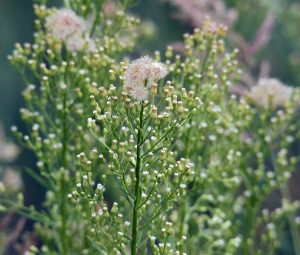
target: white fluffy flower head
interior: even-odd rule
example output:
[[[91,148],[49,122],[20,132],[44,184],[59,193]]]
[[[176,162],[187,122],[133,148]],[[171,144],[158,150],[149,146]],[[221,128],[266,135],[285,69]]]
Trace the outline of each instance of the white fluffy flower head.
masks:
[[[159,80],[165,77],[168,72],[165,65],[162,63],[155,61],[148,56],[144,56],[132,62],[128,67],[125,73],[124,80],[124,84],[125,88],[129,91],[130,95],[137,100],[140,101],[147,99],[149,92],[150,87]]]
[[[285,85],[280,82],[279,80],[275,79],[268,78],[264,78],[259,80],[256,86],[252,87],[250,92],[249,92],[247,96],[253,100],[256,104],[266,108],[271,107],[275,108],[279,106],[283,106],[284,104],[290,100],[293,92],[293,88]]]
[[[46,22],[46,27],[49,32],[54,36],[54,38],[61,40],[65,40],[69,38],[70,36],[74,36],[76,34],[81,34],[83,33],[85,28],[85,24],[84,20],[76,15],[72,10],[68,9],[59,9],[61,10],[56,10],[54,13],[47,17]]]
[[[146,100],[148,97],[149,93],[147,87],[141,86],[137,86],[135,87],[130,90],[130,94],[131,96],[139,101]]]

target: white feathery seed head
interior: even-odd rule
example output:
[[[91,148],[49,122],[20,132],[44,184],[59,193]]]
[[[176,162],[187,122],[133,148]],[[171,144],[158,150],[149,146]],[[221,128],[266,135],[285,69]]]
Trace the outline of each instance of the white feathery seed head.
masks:
[[[147,99],[149,94],[147,87],[141,86],[137,86],[130,89],[130,94],[131,96],[139,101],[142,101]]]
[[[129,92],[131,96],[137,100],[141,101],[147,99],[149,92],[150,87],[159,80],[165,77],[168,72],[166,67],[163,63],[155,61],[148,56],[144,56],[134,61],[130,64],[125,72],[124,79],[124,86]]]

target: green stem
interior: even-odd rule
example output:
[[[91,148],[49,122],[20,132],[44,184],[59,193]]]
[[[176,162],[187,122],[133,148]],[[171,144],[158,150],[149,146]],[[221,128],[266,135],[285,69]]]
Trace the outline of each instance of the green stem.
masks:
[[[93,22],[92,27],[90,32],[90,36],[91,38],[94,34],[97,26],[97,24],[98,26],[101,20],[101,18],[100,11],[101,11],[103,7],[104,2],[103,0],[101,1],[97,1],[96,4],[96,14],[95,14],[96,16]]]
[[[65,183],[63,174],[62,173],[61,180],[61,217],[62,221],[61,234],[62,250],[62,254],[64,255],[68,254],[67,248],[68,250],[68,248],[66,236],[66,228],[67,230],[66,223],[66,214],[65,197],[66,191],[65,187]]]
[[[167,235],[164,241],[164,244],[162,254],[163,255],[165,254],[166,246],[168,237]]]
[[[295,255],[300,255],[300,236],[296,226],[294,222],[294,214],[288,212],[286,216],[287,221],[290,228],[290,231],[292,239],[292,243]],[[281,195],[282,193],[282,198],[286,199],[288,201],[292,201],[289,189],[288,183],[286,184],[280,185]],[[274,151],[271,146],[270,148],[271,156],[271,161],[273,165],[275,173],[278,173],[278,168],[276,162],[276,156]]]
[[[67,195],[66,184],[64,179],[64,175],[62,172],[61,179],[61,217],[62,221],[61,232],[62,252],[63,255],[67,255],[68,253],[68,247],[66,235],[67,228],[66,219],[67,221],[66,205],[65,200]],[[66,92],[65,92],[63,100],[63,110],[64,108],[63,117],[63,130],[62,141],[63,145],[62,152],[62,166],[65,171],[66,164],[67,164],[66,160],[67,148],[67,137],[68,133],[67,120],[67,111],[66,113],[67,107],[67,96]]]
[[[141,154],[142,137],[143,119],[144,106],[141,102],[141,107],[139,121],[139,125],[137,137],[136,159],[135,174],[136,181],[135,184],[135,191],[134,202],[133,211],[132,222],[132,226],[131,251],[131,255],[136,255],[137,253],[137,240],[138,220],[138,210],[140,201],[141,193],[140,180],[141,160],[142,159]]]
[[[185,225],[187,205],[187,195],[184,195],[180,203],[179,218],[179,226],[178,239],[182,239],[182,237],[185,233],[184,225]],[[189,128],[185,138],[185,148],[184,155],[185,157],[189,157],[190,155],[190,138],[191,128]],[[183,254],[184,247],[182,244],[179,249],[180,254]],[[192,119],[189,120],[191,126]]]
[[[180,220],[180,224],[178,238],[180,238],[181,239],[184,234],[184,226],[186,211],[186,206],[187,198],[185,194],[183,198],[182,198],[179,214],[180,219],[178,220]]]
[[[249,200],[248,206],[246,212],[245,218],[244,225],[242,240],[241,253],[238,254],[245,255],[249,255],[250,253],[250,246],[248,241],[251,236],[252,231],[255,229],[255,225],[254,223],[256,215],[256,208],[257,204],[255,200],[255,197],[252,196]]]
[[[187,197],[185,194],[184,197],[183,197],[180,205],[179,218],[180,216],[179,221],[180,221],[179,224],[180,224],[179,229],[178,238],[181,239],[183,238],[181,237],[185,234],[185,230],[184,228],[186,216],[186,211]],[[182,255],[183,254],[184,246],[182,245],[180,245],[179,251],[180,253],[178,254]]]
[[[295,223],[294,222],[294,216],[292,213],[288,213],[286,216],[290,228],[292,240],[293,246],[294,251],[295,255],[300,255],[300,236]],[[281,188],[282,197],[288,200],[289,201],[291,201],[290,193],[288,187],[288,185],[285,185],[285,186]]]

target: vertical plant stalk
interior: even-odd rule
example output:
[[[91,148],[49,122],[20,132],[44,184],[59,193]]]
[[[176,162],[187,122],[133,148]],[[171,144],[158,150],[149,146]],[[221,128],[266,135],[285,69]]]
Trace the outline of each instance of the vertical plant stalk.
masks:
[[[255,231],[255,220],[257,209],[256,211],[257,205],[257,203],[255,197],[251,197],[248,203],[247,209],[246,212],[244,224],[243,235],[241,250],[241,255],[248,255],[250,254],[250,250],[249,239],[251,236],[253,231]]]
[[[96,1],[96,5],[95,10],[96,13],[95,16],[92,26],[90,33],[91,38],[94,34],[97,26],[101,21],[101,17],[100,12],[103,8],[103,5],[105,1],[102,0],[98,1],[100,0]]]
[[[187,199],[187,195],[183,195],[183,197],[180,205],[179,214],[179,229],[178,238],[181,239],[185,234],[185,225],[186,217]],[[182,255],[184,251],[184,245],[180,245],[179,250],[179,254]]]
[[[141,103],[141,107],[139,119],[139,124],[137,138],[136,158],[135,175],[136,180],[135,181],[135,193],[133,210],[132,223],[131,251],[131,255],[136,255],[137,253],[137,243],[138,221],[138,210],[140,202],[141,192],[140,182],[141,160],[141,149],[143,137],[143,131],[142,133],[143,125],[143,120],[144,106],[142,101]]]
[[[295,255],[300,255],[300,236],[296,226],[294,222],[294,214],[292,213],[288,213],[286,216],[287,221],[290,228],[290,229],[292,240],[293,247]],[[282,197],[287,200],[291,202],[291,198],[288,185],[284,185],[281,189]]]
[[[185,235],[185,225],[187,210],[188,204],[187,206],[188,200],[187,195],[184,195],[180,203],[179,216],[179,227],[178,238],[183,238],[181,237]],[[201,83],[203,82],[204,74],[209,56],[209,54],[211,47],[212,42],[211,39],[208,43],[208,47],[207,47],[204,59],[202,64],[200,74],[201,72],[201,77],[200,82],[196,87],[195,91],[195,95],[198,95],[199,88]],[[190,158],[190,139],[191,127],[190,127],[186,135],[185,140],[185,146],[184,157],[188,158],[189,156]],[[179,250],[180,254],[183,254],[184,247],[185,246],[181,245]],[[189,120],[190,126],[192,122],[192,117]]]
[[[293,248],[295,255],[300,255],[300,236],[296,226],[295,227],[294,218],[295,215],[291,213],[289,213],[286,215],[286,219],[288,224],[290,228],[290,233],[292,238],[292,242]],[[282,197],[283,198],[290,202],[292,200],[289,189],[288,183],[286,184],[281,185],[280,190]],[[274,171],[277,172],[276,156],[272,147],[270,147],[272,163],[274,168]]]
[[[61,231],[62,253],[63,255],[67,255],[68,253],[68,246],[66,236],[67,227],[66,224],[67,217],[66,212],[66,205],[65,201],[67,194],[67,193],[64,174],[62,172],[61,179],[61,218],[62,222]],[[68,134],[67,117],[67,92],[64,93],[63,104],[63,111],[64,109],[63,116],[63,128],[62,141],[63,145],[62,154],[62,162],[61,166],[65,169],[67,164],[66,160],[67,148],[67,138]]]
[[[63,255],[67,255],[68,253],[68,248],[66,236],[67,227],[66,224],[66,207],[65,203],[66,193],[66,189],[65,185],[64,174],[62,174],[61,179],[61,218],[62,222],[61,231],[62,253]]]
[[[180,203],[179,216],[179,227],[178,238],[181,239],[186,233],[185,224],[187,216],[188,203],[188,201],[189,203],[187,194],[184,194]],[[187,158],[191,158],[190,151],[191,144],[189,143],[191,142],[190,138],[191,134],[191,130],[192,118],[190,118],[189,121],[190,126],[186,135],[185,140],[185,144],[184,157]],[[182,255],[184,252],[184,245],[181,245],[179,249],[180,255]],[[196,94],[197,96],[199,86],[197,86],[196,89]]]
[[[178,238],[181,239],[184,234],[185,236],[185,224],[186,218],[187,200],[187,194],[183,195],[182,199],[180,203],[179,216],[179,227]],[[185,148],[184,157],[188,157],[190,153],[190,138],[191,128],[189,128],[185,140]],[[182,244],[179,249],[180,254],[183,254],[184,247]],[[190,125],[191,123],[191,118],[190,120]]]

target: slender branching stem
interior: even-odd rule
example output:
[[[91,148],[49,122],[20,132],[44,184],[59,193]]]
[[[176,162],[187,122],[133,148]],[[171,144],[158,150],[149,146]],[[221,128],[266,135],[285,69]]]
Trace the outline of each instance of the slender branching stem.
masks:
[[[248,201],[248,203],[247,207],[243,224],[243,238],[241,248],[241,255],[246,255],[250,254],[250,250],[251,246],[249,242],[250,237],[251,238],[253,231],[255,231],[255,221],[257,210],[257,202],[255,196],[251,196]]]
[[[292,238],[292,243],[295,255],[300,255],[300,235],[296,226],[295,227],[294,218],[295,217],[294,213],[288,212],[286,216],[286,219],[288,224],[290,228],[291,240]],[[285,199],[290,202],[292,200],[291,197],[288,183],[281,185],[280,189],[281,193],[283,199]],[[271,145],[270,149],[271,153],[271,161],[273,165],[275,173],[279,172],[278,171],[278,167],[276,161],[276,155]]]
[[[185,225],[187,209],[187,195],[184,195],[180,203],[179,214],[179,227],[178,238],[181,239],[184,234],[185,236],[185,228],[184,230]],[[185,146],[184,157],[189,157],[190,155],[190,138],[191,128],[189,128],[185,138]],[[180,254],[183,254],[184,247],[182,244],[179,249]],[[191,125],[192,120],[191,117],[189,120],[189,121]]]
[[[67,223],[66,225],[67,218],[66,205],[65,201],[67,194],[65,179],[64,173],[62,173],[61,178],[61,218],[62,222],[61,231],[62,253],[64,255],[68,254],[68,246],[66,234],[67,228]],[[62,167],[65,168],[67,163],[66,159],[67,153],[67,137],[68,133],[67,114],[67,91],[64,95],[63,102],[63,110],[64,108],[63,117],[63,127],[62,141],[63,145],[62,152]]]
[[[136,255],[137,253],[137,243],[138,221],[138,212],[140,201],[141,194],[140,179],[141,164],[142,162],[141,149],[143,137],[143,131],[142,133],[143,124],[143,120],[144,106],[142,102],[141,105],[139,120],[139,124],[137,138],[136,158],[135,175],[136,180],[135,181],[135,187],[134,202],[132,220],[132,227],[131,248],[131,255]]]
[[[295,254],[296,255],[300,255],[300,236],[297,227],[294,222],[294,217],[296,216],[292,213],[287,213],[286,217],[289,225],[292,239],[293,247]],[[289,189],[288,185],[284,185],[281,189],[282,197],[288,200],[289,201],[291,201],[291,198]]]

